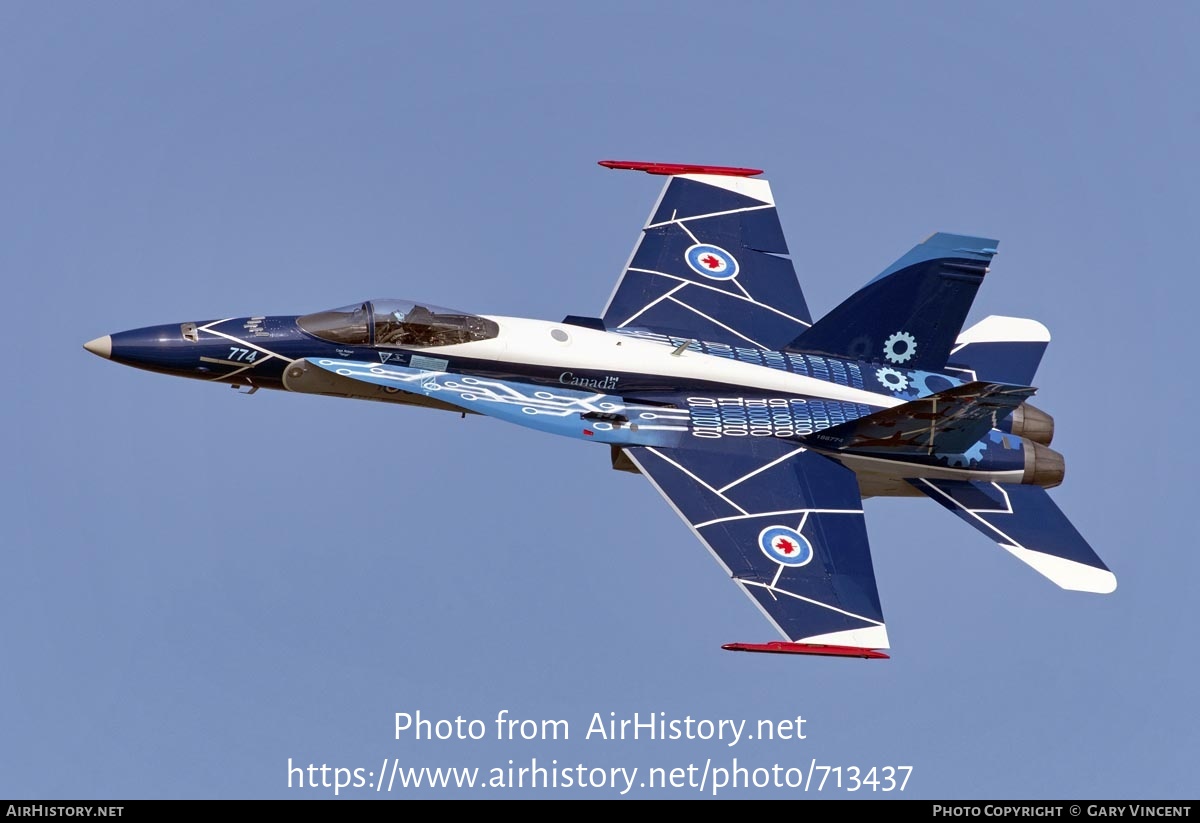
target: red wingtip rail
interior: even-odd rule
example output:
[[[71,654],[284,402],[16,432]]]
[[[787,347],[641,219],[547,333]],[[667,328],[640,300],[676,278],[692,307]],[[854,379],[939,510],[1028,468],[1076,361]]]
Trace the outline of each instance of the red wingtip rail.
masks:
[[[598,164],[609,169],[645,171],[650,174],[659,175],[703,174],[743,177],[749,177],[762,174],[762,170],[749,168],[703,165],[662,163],[634,161],[608,160],[601,160]]]
[[[742,643],[729,643],[722,646],[724,650],[750,652],[786,654],[798,654],[845,657],[857,657],[867,659],[890,659],[888,655],[877,650],[858,647],[797,643],[777,641],[760,644]]]

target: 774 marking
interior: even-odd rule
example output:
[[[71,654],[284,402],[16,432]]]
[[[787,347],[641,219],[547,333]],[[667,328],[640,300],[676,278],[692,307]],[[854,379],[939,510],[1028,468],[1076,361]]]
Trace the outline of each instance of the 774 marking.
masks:
[[[237,347],[230,347],[230,351],[229,360],[243,362],[252,363],[257,359],[258,352],[255,350]]]

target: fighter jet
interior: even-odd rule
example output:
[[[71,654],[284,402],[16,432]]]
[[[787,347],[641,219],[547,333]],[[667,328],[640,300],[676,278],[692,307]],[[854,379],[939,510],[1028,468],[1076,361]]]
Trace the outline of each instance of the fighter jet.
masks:
[[[818,321],[813,321],[791,262],[771,188],[757,169],[602,160],[601,166],[666,176],[665,185],[600,317],[568,316],[559,322],[468,313],[413,300],[374,300],[299,316],[254,316],[158,325],[99,337],[85,344],[87,351],[141,369],[228,384],[249,393],[264,389],[382,401],[486,416],[608,447],[613,469],[641,474],[680,516],[725,572],[782,635],[781,641],[724,644],[728,650],[880,658],[889,644],[865,527],[863,499],[876,496],[929,497],[1062,588],[1097,593],[1113,592],[1117,580],[1046,493],[1064,479],[1064,458],[1052,449],[1053,419],[1029,403],[1034,375],[1051,336],[1035,320],[993,316],[961,329],[997,249],[996,240],[944,233],[930,235]]]

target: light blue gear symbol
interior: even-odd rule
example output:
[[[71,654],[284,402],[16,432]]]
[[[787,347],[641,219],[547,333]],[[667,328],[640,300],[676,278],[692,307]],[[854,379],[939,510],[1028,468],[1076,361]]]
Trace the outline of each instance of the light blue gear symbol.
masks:
[[[908,378],[903,374],[897,370],[886,367],[882,367],[877,370],[875,374],[880,383],[889,390],[895,392],[900,392],[905,390],[909,384]]]
[[[906,332],[899,331],[894,333],[885,341],[883,349],[885,357],[888,361],[898,364],[906,362],[915,355],[917,342],[914,336]],[[905,346],[902,351],[896,351],[896,345],[903,342]]]
[[[988,443],[981,441],[975,444],[970,448],[960,454],[946,453],[935,453],[935,457],[946,461],[949,466],[954,467],[969,468],[971,461],[981,462]]]
[[[926,371],[915,371],[909,374],[910,388],[921,396],[934,393],[934,389],[928,385],[928,379],[932,377],[936,377],[949,382],[952,386],[957,384],[952,379],[940,374]]]

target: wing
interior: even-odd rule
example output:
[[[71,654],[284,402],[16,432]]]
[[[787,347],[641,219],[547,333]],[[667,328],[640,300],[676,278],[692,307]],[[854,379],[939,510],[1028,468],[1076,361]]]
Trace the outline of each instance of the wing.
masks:
[[[682,517],[727,572],[790,643],[726,646],[736,650],[772,651],[881,657],[874,649],[887,648],[888,642],[878,595],[857,482],[854,473],[835,462],[791,442],[765,438],[719,438],[680,448],[631,447],[626,450],[631,460]]]
[[[757,170],[602,161],[601,165],[670,175],[658,201],[604,311],[602,321],[606,329],[630,329],[765,349],[780,349],[811,325],[811,318],[791,260],[777,256],[788,252],[768,181],[747,178]]]
[[[1116,589],[1116,578],[1051,499],[1045,489],[1035,486],[932,479],[909,480],[912,485],[950,510],[1031,567],[1064,589],[1109,594]]]

